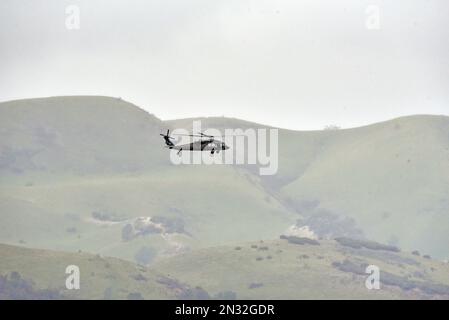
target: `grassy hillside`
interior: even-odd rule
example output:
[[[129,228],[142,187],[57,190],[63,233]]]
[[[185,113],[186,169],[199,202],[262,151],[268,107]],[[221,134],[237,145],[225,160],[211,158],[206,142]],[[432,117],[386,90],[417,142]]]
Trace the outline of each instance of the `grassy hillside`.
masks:
[[[358,247],[359,241],[347,239],[303,243],[304,238],[291,238],[282,240],[248,242],[225,246],[211,247],[184,253],[159,261],[151,269],[122,260],[82,252],[72,253],[24,248],[0,244],[0,299],[197,299],[399,299],[449,299],[449,264],[408,253],[392,251],[390,247],[370,242],[368,247]],[[68,276],[65,272],[67,265],[77,265],[80,270],[80,290],[68,290],[65,285]],[[380,268],[380,290],[368,290],[365,285],[367,277],[366,268],[370,264]]]
[[[245,173],[226,166],[206,167],[185,166],[163,171],[132,176],[86,177],[58,183],[36,183],[32,186],[0,187],[0,207],[2,211],[0,218],[0,241],[5,243],[37,246],[42,248],[75,251],[80,249],[132,260],[142,247],[150,247],[160,255],[169,255],[199,247],[223,244],[237,240],[248,241],[276,237],[295,221],[297,215],[287,210],[275,199],[267,195],[262,188]],[[182,223],[182,230],[165,234],[152,230],[128,240],[124,239],[122,233],[127,224],[135,225],[139,217],[165,218]],[[104,214],[104,218],[96,217],[96,213]]]
[[[102,97],[59,97],[16,101],[0,104],[2,129],[6,134],[0,140],[0,167],[2,178],[0,184],[0,242],[19,245],[70,251],[85,250],[135,261],[137,253],[143,248],[155,251],[156,259],[199,247],[223,244],[234,240],[247,241],[276,237],[295,221],[297,216],[261,188],[258,178],[241,169],[230,166],[173,166],[159,133],[164,132],[166,125],[156,118],[132,105],[117,99]],[[139,218],[165,219],[167,223],[181,224],[182,231],[162,232],[158,230],[135,230]],[[132,239],[123,239],[123,230],[129,223],[134,227]]]
[[[275,176],[261,176],[263,185],[269,193],[276,197],[286,206],[304,218],[324,211],[333,215],[353,218],[358,227],[363,230],[366,237],[398,245],[408,250],[419,249],[441,258],[449,258],[449,250],[446,245],[449,241],[449,219],[449,116],[427,116],[423,115],[406,117],[358,128],[341,130],[302,131],[279,130],[279,170]],[[257,128],[259,125],[226,118],[200,118],[203,128]],[[173,127],[191,126],[191,119],[169,121]],[[248,168],[250,172],[257,173],[253,168]]]
[[[174,279],[165,277],[154,271],[116,258],[107,258],[86,253],[71,253],[23,248],[0,244],[0,299],[18,298],[23,299],[33,298],[46,299],[51,298],[64,299],[177,299],[182,294],[187,294],[191,288],[180,283]],[[68,265],[75,265],[79,267],[80,273],[80,290],[67,290],[65,283],[69,275],[65,273]],[[170,287],[169,282],[178,283],[178,288]]]
[[[442,259],[449,257],[449,219],[449,118],[434,116],[406,117],[356,129],[300,132],[287,130],[279,131],[279,170],[275,176],[259,176],[255,166],[176,166],[171,164],[168,153],[159,134],[167,128],[190,128],[192,119],[162,121],[133,105],[119,99],[104,97],[58,97],[12,101],[0,104],[0,242],[68,251],[87,250],[134,261],[141,248],[157,252],[152,261],[193,249],[236,242],[275,238],[299,219],[299,226],[307,225],[320,237],[331,238],[340,234],[334,230],[362,234],[367,238],[398,245],[407,250],[416,249]],[[262,126],[234,118],[201,118],[203,128],[258,128]]]
[[[332,241],[321,241],[316,245],[290,243],[286,240],[270,241],[256,242],[204,249],[170,258],[160,262],[154,266],[164,273],[176,277],[182,281],[191,281],[197,283],[207,291],[222,291],[233,292],[238,299],[409,299],[449,299],[449,265],[441,262],[428,259],[411,254],[377,249],[355,248]],[[368,290],[364,284],[368,276],[365,272],[368,265],[377,265],[380,270],[380,290]]]
[[[162,124],[160,120],[131,104],[115,98],[87,96],[83,97],[58,97],[12,101],[0,103],[0,173],[4,181],[12,182],[16,180],[23,181],[32,177],[41,177],[45,180],[54,175],[60,176],[121,173],[153,169],[166,164],[166,152],[159,147],[160,141],[158,134],[162,131]]]
[[[442,257],[448,257],[449,225],[447,221],[449,210],[449,135],[449,117],[417,116],[398,119],[362,128],[332,132],[332,136],[327,139],[303,172],[295,179],[281,188],[280,194],[301,212],[304,203],[314,202],[317,207],[355,218],[357,223],[364,231],[367,237],[384,242],[390,242],[410,250],[417,248]]]

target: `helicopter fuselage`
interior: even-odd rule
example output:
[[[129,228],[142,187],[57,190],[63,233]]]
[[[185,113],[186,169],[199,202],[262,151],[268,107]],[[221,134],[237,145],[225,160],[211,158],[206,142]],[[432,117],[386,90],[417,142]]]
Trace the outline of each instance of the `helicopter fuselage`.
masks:
[[[218,140],[212,139],[206,139],[208,140],[204,140],[196,141],[191,143],[179,145],[169,146],[170,149],[179,150],[179,152],[184,151],[209,151],[212,153],[217,152],[217,153],[221,150],[225,150],[229,148],[224,142]]]

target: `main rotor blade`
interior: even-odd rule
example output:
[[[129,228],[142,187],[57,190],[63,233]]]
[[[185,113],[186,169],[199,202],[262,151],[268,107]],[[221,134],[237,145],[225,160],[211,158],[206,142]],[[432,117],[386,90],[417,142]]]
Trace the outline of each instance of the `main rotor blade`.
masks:
[[[197,133],[204,137],[208,137],[212,138],[217,137],[221,137],[223,138],[227,136],[247,136],[244,134],[238,134],[222,135],[207,135],[201,132]]]
[[[198,132],[200,133],[196,133],[204,137],[208,137],[213,138],[215,137],[211,135],[207,135],[201,132]]]
[[[195,137],[212,138],[224,138],[227,136],[225,135],[217,135],[215,136],[211,135],[207,135],[203,133],[199,132],[201,133],[195,134],[178,134],[172,133],[172,135],[177,136],[184,136]],[[226,135],[231,137],[238,136],[247,136],[244,134],[233,134],[229,135]]]
[[[204,137],[200,135],[195,135],[189,134],[191,135],[187,134],[173,134],[171,135],[182,136],[197,137]]]

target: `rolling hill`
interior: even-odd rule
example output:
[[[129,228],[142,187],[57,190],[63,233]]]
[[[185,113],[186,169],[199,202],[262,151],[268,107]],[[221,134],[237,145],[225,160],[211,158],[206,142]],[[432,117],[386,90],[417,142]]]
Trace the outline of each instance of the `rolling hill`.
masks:
[[[304,242],[304,238],[292,238],[294,239],[263,241],[202,249],[194,252],[181,254],[157,263],[154,267],[166,274],[177,278],[181,281],[193,281],[207,291],[216,291],[232,293],[239,299],[412,299],[449,299],[449,264],[406,253],[387,250],[372,242],[370,248],[358,247],[358,242],[342,238],[340,242],[329,240],[312,243]],[[368,275],[365,268],[370,265],[378,266],[380,271],[380,290],[368,290],[365,285]]]
[[[23,248],[0,244],[0,299],[149,299],[163,299],[194,298],[197,290],[181,283],[175,279],[164,276],[153,270],[121,260],[114,258],[109,258],[86,253],[71,253]],[[66,285],[66,280],[69,275],[65,273],[68,265],[75,265],[79,267],[80,273],[80,290],[67,290]]]
[[[399,252],[394,248],[376,243],[340,238],[336,240],[314,241],[304,238],[286,237],[280,240],[245,242],[232,245],[205,248],[183,253],[159,261],[150,268],[119,259],[81,252],[71,253],[37,249],[32,249],[0,244],[0,299],[449,299],[449,264],[414,254]],[[68,290],[65,285],[68,276],[65,272],[68,265],[77,265],[80,271],[80,290]],[[368,265],[378,266],[380,273],[380,290],[368,290],[365,285],[368,276],[366,269]]]
[[[369,238],[391,243],[410,250],[417,248],[442,257],[449,257],[446,247],[449,224],[443,221],[449,216],[449,118],[434,116],[414,116],[394,120],[366,127],[336,132],[309,164],[306,171],[302,172],[297,178],[282,187],[280,192],[284,199],[289,199],[301,212],[301,205],[305,202],[314,201],[318,207],[354,218]]]
[[[279,130],[279,172],[273,176],[261,176],[261,182],[265,189],[293,211],[304,217],[324,212],[332,216],[340,216],[352,218],[368,238],[397,245],[409,250],[420,249],[442,258],[448,258],[449,228],[448,220],[449,203],[449,116],[439,116],[420,115],[400,118],[364,127],[343,130],[301,131]],[[256,128],[261,126],[238,120],[223,118],[200,118],[203,127],[224,128]],[[169,121],[173,127],[191,127],[191,119]],[[256,171],[247,168],[251,173]]]
[[[160,145],[159,133],[163,128],[160,120],[135,106],[120,99],[104,97],[84,97],[59,97],[12,101],[0,104],[0,132],[1,136],[0,145],[1,150],[0,173],[4,179],[10,178],[14,180],[22,176],[31,174],[48,178],[53,175],[70,175],[82,176],[92,174],[115,174],[157,169],[160,165],[165,165],[165,150],[152,147]]]
[[[68,251],[84,250],[118,257],[134,261],[137,253],[143,248],[153,249],[160,256],[172,255],[192,248],[223,244],[237,240],[245,241],[276,237],[295,221],[297,216],[262,188],[255,177],[243,170],[229,166],[176,166],[171,164],[159,134],[166,127],[162,122],[139,109],[118,99],[98,97],[62,97],[56,98],[17,101],[0,104],[1,127],[8,134],[1,137],[0,166],[0,242]],[[163,221],[167,225],[177,224],[179,230],[164,232],[149,225],[138,225],[149,219]],[[133,228],[133,236],[124,238],[123,233],[128,224]],[[111,115],[106,111],[111,107]]]
[[[258,176],[255,166],[177,166],[171,164],[159,134],[169,128],[190,128],[192,119],[162,121],[133,105],[117,98],[86,96],[31,99],[0,103],[0,242],[18,245],[75,252],[82,250],[135,261],[143,248],[155,252],[154,257],[144,263],[157,263],[173,255],[198,249],[242,242],[275,239],[292,225],[307,226],[319,237],[329,239],[349,233],[396,245],[408,251],[416,249],[441,259],[448,257],[449,229],[449,118],[442,116],[410,116],[355,129],[312,131],[279,130],[279,172],[273,176]],[[236,119],[222,118],[202,118],[202,128],[259,128],[264,126]]]

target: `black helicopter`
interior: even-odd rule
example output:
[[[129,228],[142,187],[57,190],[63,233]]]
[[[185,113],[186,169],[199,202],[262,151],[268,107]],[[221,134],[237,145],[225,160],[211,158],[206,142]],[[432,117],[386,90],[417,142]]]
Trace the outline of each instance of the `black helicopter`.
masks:
[[[192,134],[188,135],[182,134],[172,134],[178,136],[200,137],[200,140],[195,141],[187,144],[175,145],[171,140],[176,138],[171,137],[168,129],[166,134],[159,134],[164,138],[165,142],[167,148],[171,149],[178,150],[177,154],[179,155],[183,151],[207,151],[211,153],[212,156],[215,153],[219,153],[220,150],[226,150],[230,148],[223,142],[219,140],[216,140],[214,136],[205,134],[201,132],[197,134]]]

